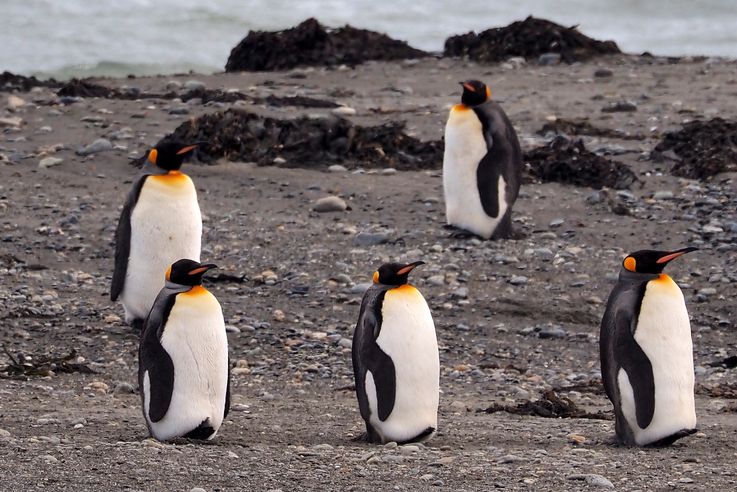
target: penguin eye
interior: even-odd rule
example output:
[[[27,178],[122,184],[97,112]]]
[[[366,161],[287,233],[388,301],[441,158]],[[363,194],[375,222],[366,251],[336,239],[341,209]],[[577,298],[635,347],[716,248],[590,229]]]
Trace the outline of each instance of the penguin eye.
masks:
[[[625,259],[623,264],[625,268],[626,269],[632,272],[636,272],[636,259],[630,256]]]

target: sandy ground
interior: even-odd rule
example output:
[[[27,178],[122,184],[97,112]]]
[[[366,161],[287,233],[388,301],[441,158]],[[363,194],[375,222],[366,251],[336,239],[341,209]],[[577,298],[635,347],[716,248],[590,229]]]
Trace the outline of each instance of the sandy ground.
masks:
[[[424,139],[440,139],[447,109],[458,97],[457,81],[472,77],[486,80],[516,126],[525,149],[545,142],[536,132],[549,117],[589,117],[593,125],[647,135],[643,140],[585,138],[587,148],[610,154],[633,169],[643,183],[626,193],[608,192],[630,212],[619,216],[592,189],[553,184],[526,184],[513,214],[522,239],[503,242],[452,239],[444,226],[440,172],[354,173],[361,163],[346,163],[349,172],[261,167],[240,163],[185,167],[197,185],[204,218],[203,258],[246,280],[207,284],[223,305],[233,363],[233,409],[216,439],[209,444],[162,444],[147,438],[136,385],[138,335],[121,321],[122,308],[109,302],[115,222],[136,170],[126,163],[188,118],[229,105],[88,99],[66,106],[51,104],[54,94],[46,89],[17,95],[28,104],[1,116],[23,118],[20,128],[1,128],[0,141],[0,341],[13,356],[65,355],[72,349],[95,372],[0,380],[0,490],[344,490],[642,490],[733,490],[737,479],[735,372],[717,363],[736,353],[737,176],[720,175],[705,183],[670,177],[669,164],[646,159],[660,134],[698,116],[737,118],[737,64],[710,60],[644,63],[618,56],[574,66],[479,66],[468,62],[430,59],[415,63],[371,63],[354,69],[102,80],[101,84],[162,90],[170,82],[197,79],[210,88],[235,88],[256,95],[304,95],[332,99],[356,109],[359,124],[404,119],[410,132]],[[493,403],[514,404],[537,399],[544,389],[554,388],[590,413],[611,409],[599,385],[598,324],[622,257],[641,248],[672,249],[694,244],[702,249],[673,263],[668,270],[682,287],[692,319],[700,432],[666,449],[632,449],[612,445],[613,421],[606,419],[560,419],[478,412]],[[349,346],[363,285],[377,266],[390,259],[426,260],[411,276],[430,304],[436,321],[442,369],[439,434],[426,445],[395,447],[352,442],[363,429],[353,391]],[[348,202],[349,211],[319,214],[311,210],[317,198],[337,194]],[[114,150],[81,158],[75,150],[99,138],[114,138]],[[257,107],[252,110],[281,117],[329,110]],[[359,232],[387,232],[389,242],[364,246],[357,237]],[[636,112],[601,113],[603,106],[618,101],[636,102]],[[40,158],[62,157],[62,164],[40,169]],[[262,271],[275,271],[277,283],[265,285]],[[612,77],[594,78],[597,68],[611,68]]]

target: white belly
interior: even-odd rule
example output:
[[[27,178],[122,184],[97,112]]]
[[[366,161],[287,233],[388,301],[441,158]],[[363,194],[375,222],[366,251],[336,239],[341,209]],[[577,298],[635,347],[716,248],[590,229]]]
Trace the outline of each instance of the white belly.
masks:
[[[488,216],[482,207],[477,181],[478,164],[488,151],[483,135],[482,125],[474,111],[469,109],[461,110],[453,109],[450,114],[445,131],[445,144],[443,166],[443,181],[447,223],[486,238],[490,237],[508,209],[505,199],[506,183],[501,175],[498,184],[499,215],[495,217]]]
[[[632,430],[637,444],[645,445],[656,441],[683,429],[693,429],[696,425],[694,394],[694,376],[692,343],[689,317],[681,291],[675,283],[665,274],[658,280],[649,282],[642,304],[638,324],[634,338],[646,354],[652,365],[655,389],[655,409],[653,419],[647,428],[641,429],[637,424],[634,397],[629,381],[630,377],[621,369],[618,378],[622,402],[622,410]]]
[[[222,311],[217,299],[203,288],[195,294],[179,294],[167,321],[161,344],[171,358],[174,366],[174,386],[168,411],[162,420],[156,423],[150,423],[153,435],[160,441],[179,437],[194,429],[207,419],[214,430],[218,430],[223,420],[227,387],[228,361],[228,347]],[[144,392],[150,394],[147,372],[144,376]],[[148,399],[146,399],[146,415],[148,415]]]
[[[385,421],[380,421],[377,414],[377,397],[372,375],[369,371],[366,376],[366,389],[371,411],[370,425],[383,437],[384,441],[404,441],[415,437],[429,427],[437,429],[437,415],[439,400],[439,355],[434,324],[430,310],[421,294],[412,286],[407,285],[388,291],[384,299],[382,312],[383,320],[377,344],[393,360],[396,377],[396,395],[393,410]]]
[[[180,259],[185,258],[200,261],[202,223],[196,192],[192,181],[184,175],[178,183],[166,184],[161,180],[154,180],[149,177],[143,187],[138,200],[131,214],[131,238],[130,251],[124,288],[121,295],[121,300],[126,312],[126,320],[145,319],[158,293],[165,284],[165,272],[170,265]]]

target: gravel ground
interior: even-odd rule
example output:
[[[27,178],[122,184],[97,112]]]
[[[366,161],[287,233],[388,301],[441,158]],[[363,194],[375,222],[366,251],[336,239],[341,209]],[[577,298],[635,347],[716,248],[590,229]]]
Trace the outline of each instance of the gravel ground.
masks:
[[[121,321],[122,309],[108,300],[116,219],[136,170],[126,163],[188,118],[234,105],[251,108],[247,102],[199,104],[195,101],[85,99],[63,106],[48,88],[2,97],[0,120],[0,342],[8,353],[0,357],[0,368],[20,357],[30,364],[76,351],[69,361],[95,373],[53,371],[44,375],[0,378],[0,490],[368,490],[600,490],[733,490],[736,482],[737,372],[719,363],[736,354],[737,175],[723,174],[702,182],[669,176],[672,161],[655,162],[647,158],[662,133],[696,117],[737,118],[737,64],[718,60],[651,61],[616,56],[574,66],[476,65],[468,62],[430,59],[414,63],[371,63],[352,69],[99,80],[110,87],[132,86],[161,92],[197,81],[212,89],[235,88],[258,97],[300,95],[334,100],[357,110],[350,118],[362,124],[406,119],[410,132],[424,139],[440,139],[448,105],[458,98],[457,80],[484,78],[517,127],[525,150],[547,141],[534,133],[551,117],[589,117],[593,125],[646,136],[642,140],[584,137],[586,147],[631,166],[642,182],[628,191],[601,191],[552,183],[524,185],[513,218],[522,238],[503,242],[452,239],[444,226],[440,172],[360,171],[360,162],[343,163],[347,169],[289,169],[223,162],[213,166],[186,165],[197,187],[204,216],[203,260],[217,262],[224,277],[207,285],[224,306],[233,369],[233,410],[213,442],[162,444],[147,438],[136,383],[137,334]],[[641,248],[679,248],[687,244],[702,249],[669,265],[669,272],[682,287],[692,319],[700,432],[665,449],[634,449],[614,446],[612,414],[599,382],[598,325],[623,255]],[[440,348],[442,390],[438,436],[424,445],[378,446],[351,441],[363,428],[351,384],[350,342],[363,288],[379,263],[394,260],[426,260],[411,276],[433,310]],[[492,404],[514,405],[536,399],[550,387],[589,413],[604,412],[601,419],[557,419],[480,411]],[[252,110],[277,117],[328,112],[332,110],[257,106]],[[324,196],[340,196],[348,210],[320,213],[312,209]],[[602,112],[603,108],[625,101],[629,111]],[[99,139],[95,153],[76,152]],[[604,68],[612,75],[593,77]]]

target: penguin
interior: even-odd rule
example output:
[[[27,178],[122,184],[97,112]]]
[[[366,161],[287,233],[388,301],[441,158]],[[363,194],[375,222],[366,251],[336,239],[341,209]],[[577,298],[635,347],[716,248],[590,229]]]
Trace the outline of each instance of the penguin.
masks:
[[[452,107],[445,129],[445,143],[443,163],[443,185],[446,208],[447,225],[464,230],[485,239],[500,239],[509,238],[513,236],[511,216],[512,207],[518,196],[523,165],[522,155],[517,135],[510,121],[500,105],[490,99],[492,91],[483,83],[476,80],[461,82],[463,89],[461,103]]]
[[[134,183],[121,213],[115,236],[115,264],[110,295],[112,301],[121,300],[124,308],[126,322],[139,327],[151,308],[157,294],[164,284],[164,273],[169,265],[180,258],[189,258],[199,261],[201,249],[202,221],[196,190],[192,181],[187,175],[179,171],[185,157],[195,149],[197,145],[186,145],[173,141],[160,143],[149,151],[142,173]]]
[[[428,440],[436,433],[439,398],[439,355],[434,323],[429,307],[420,292],[407,282],[409,273],[424,262],[418,261],[410,264],[391,263],[382,265],[373,275],[373,284],[364,294],[353,338],[352,357],[356,391],[361,416],[365,422],[367,432],[363,437],[370,442],[377,443],[391,442],[404,443]]]
[[[663,270],[670,261],[697,249],[688,247],[671,252],[647,250],[635,252],[624,258],[617,283],[609,297],[601,325],[600,340],[600,351],[602,378],[606,394],[614,406],[616,434],[622,444],[633,446],[667,446],[681,438],[696,432],[696,418],[694,396],[694,371],[690,322],[683,295],[679,287]]]
[[[145,322],[139,346],[139,382],[143,414],[151,436],[161,441],[165,441],[181,437],[208,440],[214,437],[228,413],[230,405],[230,369],[227,340],[223,315],[219,301],[201,285],[203,274],[217,265],[204,264],[188,259],[180,259],[167,270],[165,286],[161,289]]]

